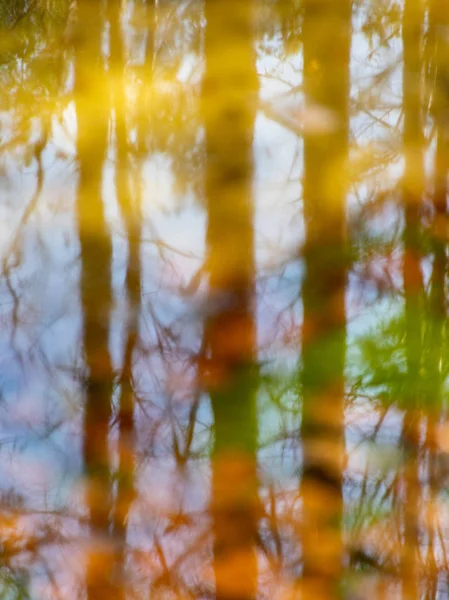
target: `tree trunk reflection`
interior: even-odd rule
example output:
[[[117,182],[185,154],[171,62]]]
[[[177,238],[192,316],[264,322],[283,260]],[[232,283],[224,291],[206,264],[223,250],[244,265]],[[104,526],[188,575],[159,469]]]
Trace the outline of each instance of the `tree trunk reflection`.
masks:
[[[301,484],[302,512],[300,529],[302,548],[302,579],[299,585],[304,597],[332,598],[337,596],[344,560],[342,532],[343,504],[344,432],[344,373],[346,346],[345,292],[347,276],[347,260],[345,214],[345,200],[347,187],[345,165],[348,152],[349,122],[349,65],[351,30],[351,0],[311,0],[305,2],[303,22],[304,66],[304,89],[306,96],[306,108],[318,105],[328,113],[328,130],[308,133],[304,139],[304,207],[305,235],[304,260],[305,272],[302,291],[303,306],[302,351],[302,408],[301,437],[303,453],[303,463]]]
[[[403,440],[405,455],[404,478],[404,545],[402,553],[402,574],[404,598],[419,598],[419,544],[418,521],[420,505],[419,458],[419,442],[421,415],[420,396],[420,375],[422,364],[422,317],[423,285],[421,267],[421,229],[422,197],[424,176],[423,167],[422,96],[422,37],[424,14],[421,0],[406,0],[404,7],[402,31],[404,58],[403,83],[405,172],[403,182],[403,196],[405,220],[404,227],[404,251],[403,270],[405,305],[406,355],[409,387],[405,399],[406,405],[403,428]]]
[[[76,80],[79,181],[77,200],[77,214],[81,256],[81,302],[83,313],[82,338],[85,356],[86,372],[83,382],[85,393],[83,436],[83,454],[86,482],[86,496],[90,528],[90,539],[87,552],[86,585],[88,600],[98,600],[105,597],[116,598],[117,589],[111,577],[111,568],[113,557],[110,533],[111,493],[111,476],[109,462],[108,436],[112,412],[113,370],[109,348],[110,316],[112,304],[111,274],[112,252],[112,243],[105,217],[102,192],[103,174],[103,162],[106,156],[108,139],[107,87],[106,80],[102,80],[103,62],[101,43],[104,20],[100,4],[81,0],[78,5],[78,25],[76,51]],[[82,30],[87,22],[92,23],[88,31]],[[93,63],[95,70],[95,79],[89,67]],[[96,91],[93,87],[94,83],[99,87]]]
[[[210,290],[205,328],[206,376],[213,411],[215,436],[212,460],[212,494],[210,508],[213,522],[214,548],[213,563],[217,600],[248,600],[256,597],[257,571],[255,544],[257,537],[257,469],[256,465],[257,431],[256,408],[257,375],[256,358],[254,237],[253,226],[253,136],[258,88],[253,37],[253,3],[249,0],[240,1],[206,0],[205,10],[206,24],[204,47],[206,64],[202,88],[202,102],[206,141],[206,173],[205,190],[207,206],[207,266]]]

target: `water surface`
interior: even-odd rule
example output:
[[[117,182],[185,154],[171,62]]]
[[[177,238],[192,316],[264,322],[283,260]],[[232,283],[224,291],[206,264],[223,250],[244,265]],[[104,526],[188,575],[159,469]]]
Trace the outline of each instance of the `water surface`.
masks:
[[[369,599],[441,599],[449,597],[449,507],[447,490],[449,465],[447,282],[449,227],[446,178],[449,165],[449,15],[443,0],[127,0],[0,0],[0,597],[7,599],[210,599],[224,600]]]

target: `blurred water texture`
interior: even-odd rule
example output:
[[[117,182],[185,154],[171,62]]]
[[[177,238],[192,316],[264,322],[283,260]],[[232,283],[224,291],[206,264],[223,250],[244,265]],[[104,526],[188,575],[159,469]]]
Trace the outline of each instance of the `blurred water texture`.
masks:
[[[441,0],[0,0],[0,599],[174,600],[449,599],[449,367],[448,326],[449,10]]]

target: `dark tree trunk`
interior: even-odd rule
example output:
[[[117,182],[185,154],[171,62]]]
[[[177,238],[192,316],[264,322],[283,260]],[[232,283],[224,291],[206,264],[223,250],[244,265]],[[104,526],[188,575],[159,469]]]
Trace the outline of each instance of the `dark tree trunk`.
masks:
[[[254,45],[253,4],[251,0],[206,0],[205,8],[206,26],[204,46],[206,63],[202,91],[203,114],[205,126],[206,162],[205,190],[207,206],[207,265],[210,289],[207,320],[205,326],[205,373],[213,410],[215,436],[212,461],[212,486],[211,509],[214,541],[214,569],[217,600],[247,600],[256,598],[257,580],[255,545],[257,537],[257,481],[256,462],[257,438],[256,396],[257,392],[256,333],[254,312],[255,294],[253,179],[253,140],[258,90]]]
[[[112,248],[111,238],[105,218],[102,194],[102,179],[103,161],[107,153],[108,125],[107,98],[102,95],[106,90],[101,49],[101,39],[104,22],[99,3],[80,0],[78,4],[78,28],[76,38],[76,81],[75,85],[78,137],[79,185],[77,199],[78,230],[81,253],[81,303],[83,314],[82,339],[85,357],[85,374],[83,378],[85,401],[83,432],[83,454],[86,482],[86,500],[88,509],[90,529],[90,541],[87,553],[86,584],[88,600],[99,600],[106,597],[114,599],[114,587],[111,577],[111,562],[113,558],[109,533],[111,502],[108,438],[111,415],[111,399],[113,388],[113,372],[109,348],[110,317],[112,301],[111,276]],[[88,31],[83,30],[84,23],[91,23]],[[93,89],[94,81],[97,88]]]
[[[405,304],[407,379],[409,388],[406,392],[403,431],[404,459],[404,534],[401,570],[402,574],[404,598],[410,599],[419,598],[419,545],[418,522],[420,495],[419,466],[419,435],[421,418],[420,393],[420,372],[422,364],[422,317],[423,283],[421,268],[421,220],[424,173],[423,166],[422,95],[422,42],[424,14],[421,0],[406,0],[404,7],[402,29],[402,37],[404,57],[403,87],[405,171],[403,181],[404,228],[404,246],[403,273]]]
[[[307,108],[319,105],[320,109],[328,112],[329,130],[306,133],[304,141],[304,209],[305,231],[304,262],[305,272],[302,290],[303,307],[302,350],[302,410],[301,435],[303,454],[303,465],[300,489],[302,501],[301,536],[303,569],[300,587],[304,597],[336,598],[342,572],[344,557],[342,533],[343,501],[343,472],[345,461],[344,426],[344,373],[346,349],[346,327],[345,294],[347,278],[347,251],[345,211],[347,187],[345,163],[348,155],[349,121],[349,69],[351,26],[351,0],[305,0],[303,21],[304,81]]]

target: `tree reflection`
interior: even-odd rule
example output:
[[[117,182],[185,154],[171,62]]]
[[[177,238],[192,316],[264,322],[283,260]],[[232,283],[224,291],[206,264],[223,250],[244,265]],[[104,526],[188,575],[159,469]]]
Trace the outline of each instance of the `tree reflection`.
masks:
[[[127,526],[131,507],[135,496],[134,474],[135,468],[135,436],[134,417],[135,407],[133,383],[133,363],[138,340],[141,305],[141,264],[140,253],[141,231],[140,188],[141,184],[138,174],[134,174],[129,160],[126,106],[126,97],[123,86],[125,62],[123,51],[123,41],[121,35],[121,11],[119,2],[111,2],[109,13],[110,21],[110,64],[116,75],[118,83],[112,91],[111,98],[115,121],[115,149],[116,153],[115,174],[115,188],[125,227],[128,245],[128,262],[126,274],[126,285],[127,307],[124,348],[117,413],[118,445],[117,489],[113,520],[113,529],[118,550],[117,578],[120,598],[125,598],[127,586],[126,569]]]
[[[206,168],[205,191],[207,206],[207,269],[209,280],[209,292],[204,337],[205,362],[204,373],[210,395],[214,424],[214,441],[212,461],[211,515],[213,520],[215,596],[219,600],[256,598],[257,572],[255,550],[257,535],[257,418],[256,414],[257,372],[255,309],[255,284],[252,181],[253,177],[253,140],[258,88],[254,44],[254,4],[250,2],[217,2],[207,0],[205,7],[205,71],[202,86],[203,115],[205,126]]]
[[[111,477],[109,458],[109,429],[112,413],[112,396],[114,384],[114,375],[109,347],[110,325],[112,302],[111,276],[112,254],[112,243],[106,220],[103,199],[103,162],[106,157],[108,141],[108,113],[103,109],[107,99],[107,80],[103,75],[103,82],[96,80],[101,95],[92,89],[92,75],[88,67],[93,60],[96,67],[95,73],[99,79],[102,75],[104,59],[101,46],[104,24],[104,14],[99,5],[92,7],[90,3],[81,1],[78,6],[78,28],[76,52],[75,89],[77,96],[77,112],[79,179],[77,202],[77,213],[81,254],[81,300],[83,311],[83,344],[87,372],[84,378],[85,398],[83,434],[83,456],[86,480],[86,496],[91,534],[87,555],[86,587],[88,599],[96,599],[105,594],[112,598],[118,598],[117,583],[112,580],[113,543],[110,534],[110,518],[112,506]],[[95,25],[87,33],[81,29],[86,21],[92,21]]]
[[[402,34],[404,58],[403,84],[405,169],[403,183],[404,221],[404,244],[403,275],[404,285],[407,375],[409,389],[406,393],[406,407],[402,435],[405,454],[404,483],[404,544],[401,568],[403,583],[403,593],[405,598],[419,598],[419,534],[418,521],[420,498],[419,472],[418,461],[421,408],[419,404],[420,378],[422,350],[422,319],[421,314],[423,287],[421,267],[421,224],[423,177],[422,91],[421,85],[422,73],[422,38],[424,13],[421,2],[407,1],[404,6]]]
[[[344,377],[346,337],[345,295],[348,257],[345,229],[345,201],[347,185],[345,173],[348,152],[349,124],[349,64],[351,29],[351,1],[331,2],[324,0],[319,2],[305,2],[303,22],[304,50],[304,89],[307,102],[320,104],[331,116],[328,132],[306,134],[304,141],[304,200],[305,242],[304,253],[305,273],[302,290],[304,316],[302,330],[302,418],[300,431],[303,453],[301,492],[303,506],[300,526],[303,560],[303,589],[305,594],[326,598],[334,597],[341,578],[344,556],[341,530],[343,514],[344,420]]]

